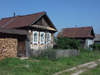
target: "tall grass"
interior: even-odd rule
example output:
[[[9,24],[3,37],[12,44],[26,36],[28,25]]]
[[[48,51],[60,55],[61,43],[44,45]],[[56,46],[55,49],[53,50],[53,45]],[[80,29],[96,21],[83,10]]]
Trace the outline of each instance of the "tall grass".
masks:
[[[57,72],[70,68],[83,63],[99,59],[100,57],[100,51],[94,51],[82,49],[80,50],[80,54],[79,56],[71,57],[61,57],[55,60],[43,59],[45,58],[41,59],[43,58],[39,59],[38,57],[38,59],[34,58],[32,60],[32,58],[28,60],[21,60],[18,58],[6,58],[1,61],[0,62],[0,75],[51,75]],[[40,61],[35,61],[35,60],[39,60]],[[29,67],[26,67],[27,64]]]

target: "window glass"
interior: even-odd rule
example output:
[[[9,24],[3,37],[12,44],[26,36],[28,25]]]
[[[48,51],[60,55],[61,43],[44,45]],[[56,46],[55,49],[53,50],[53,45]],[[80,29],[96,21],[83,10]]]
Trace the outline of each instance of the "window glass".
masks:
[[[40,44],[45,44],[45,33],[44,32],[40,32]]]
[[[33,31],[33,44],[38,44],[38,32],[37,31]]]
[[[47,37],[46,44],[50,44],[51,40],[51,33],[47,33]]]
[[[37,42],[37,33],[34,33],[34,42]]]

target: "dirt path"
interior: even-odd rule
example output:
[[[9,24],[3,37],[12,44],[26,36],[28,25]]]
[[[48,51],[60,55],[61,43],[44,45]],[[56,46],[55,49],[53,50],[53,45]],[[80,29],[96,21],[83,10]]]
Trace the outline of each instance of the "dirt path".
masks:
[[[100,62],[100,58],[98,61],[94,61],[90,62],[80,65],[77,66],[63,71],[53,74],[53,75],[57,75],[61,74],[65,72],[74,71],[75,69],[75,72],[70,75],[78,75],[85,71],[95,67],[99,64],[96,62]]]

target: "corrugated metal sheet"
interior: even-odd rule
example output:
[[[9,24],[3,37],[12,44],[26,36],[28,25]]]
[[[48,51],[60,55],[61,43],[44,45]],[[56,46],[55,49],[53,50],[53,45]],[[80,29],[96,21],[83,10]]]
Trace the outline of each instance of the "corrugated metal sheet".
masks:
[[[63,37],[68,36],[66,37],[73,38],[87,38],[88,37],[93,38],[95,37],[91,35],[91,33],[93,29],[92,27],[78,27],[74,28],[65,28],[64,31],[58,33],[57,38],[60,36]],[[93,33],[94,35],[94,32]]]

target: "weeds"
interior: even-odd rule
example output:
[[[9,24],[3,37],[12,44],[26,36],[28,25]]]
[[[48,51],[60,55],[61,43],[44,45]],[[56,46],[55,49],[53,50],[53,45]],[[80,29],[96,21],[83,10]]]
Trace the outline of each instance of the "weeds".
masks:
[[[84,64],[83,63],[91,61],[96,60],[100,58],[100,51],[93,51],[89,50],[87,51],[84,49],[83,48],[80,52],[80,55],[79,56],[71,57],[61,57],[55,60],[50,60],[46,57],[40,58],[33,58],[29,57],[29,60],[33,60],[31,61],[25,60],[21,60],[18,58],[6,58],[1,61],[0,62],[0,75],[51,75],[57,72],[73,67],[80,64]],[[39,62],[35,62],[35,60],[39,60]],[[29,67],[25,67],[25,65],[29,65]]]

